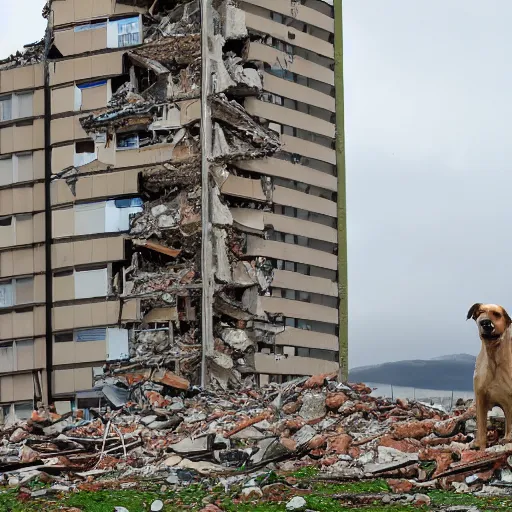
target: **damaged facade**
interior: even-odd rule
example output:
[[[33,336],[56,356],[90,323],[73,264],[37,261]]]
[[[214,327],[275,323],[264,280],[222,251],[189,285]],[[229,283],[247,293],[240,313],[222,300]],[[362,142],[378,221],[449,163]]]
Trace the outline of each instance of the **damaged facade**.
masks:
[[[1,344],[0,399],[6,415],[24,416],[37,402],[51,401],[62,413],[76,406],[95,407],[101,397],[95,387],[111,377],[131,375],[141,379],[156,372],[171,372],[192,384],[200,384],[203,347],[206,351],[206,384],[223,388],[285,380],[297,376],[338,370],[338,223],[335,137],[334,8],[323,0],[214,0],[209,8],[206,46],[201,43],[201,6],[198,0],[51,0],[43,11],[48,20],[47,38],[0,63],[1,154],[0,199],[0,340]],[[204,258],[211,258],[211,332],[204,337]],[[207,96],[211,146],[206,148],[207,202],[204,189],[205,161],[201,153],[201,103]],[[202,96],[203,61],[207,68],[211,88]]]

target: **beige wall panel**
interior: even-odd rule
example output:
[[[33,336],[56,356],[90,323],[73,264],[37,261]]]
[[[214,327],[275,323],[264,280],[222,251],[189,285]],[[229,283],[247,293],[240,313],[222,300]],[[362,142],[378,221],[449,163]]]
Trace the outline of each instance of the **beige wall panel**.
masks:
[[[53,308],[53,327],[55,331],[64,330],[72,330],[74,327],[74,306],[63,306]]]
[[[14,399],[14,391],[13,376],[4,376],[0,378],[0,398],[2,402],[12,402]]]
[[[72,55],[77,55],[88,52],[106,49],[107,45],[107,31],[106,26],[89,30],[74,32],[73,51]]]
[[[73,266],[74,262],[73,247],[73,243],[72,242],[68,243],[61,243],[52,245],[52,267],[55,269],[71,266]]]
[[[73,0],[58,0],[53,2],[52,3],[52,8],[54,23],[55,26],[57,26],[74,22],[74,4]]]
[[[22,151],[30,150],[35,148],[34,133],[35,125],[31,125],[27,126],[15,126],[13,135],[14,139],[13,144],[13,150],[17,152]]]
[[[75,197],[72,192],[70,188],[64,180],[56,180],[51,183],[51,202],[52,206],[67,203],[74,202]],[[76,185],[78,189],[78,181]]]
[[[329,242],[336,244],[337,242],[337,230],[333,228],[317,223],[298,219],[282,215],[275,214],[268,212],[264,212],[264,219],[265,225],[269,225],[273,226],[274,230],[285,233],[292,234]]]
[[[44,271],[44,247],[39,246],[19,250],[3,251],[0,255],[0,277],[7,277],[25,275],[31,274]]]
[[[310,105],[330,111],[335,113],[335,98],[311,88],[280,78],[268,73],[263,73],[263,87],[265,91]]]
[[[33,100],[33,116],[44,116],[44,90],[42,89],[38,89],[34,91]]]
[[[13,317],[13,332],[12,334],[14,338],[30,338],[34,336],[34,312],[32,309],[31,311],[15,312],[12,313]]]
[[[93,67],[93,62],[91,57],[82,57],[84,58],[73,59],[74,65],[74,80],[76,81],[87,80],[93,76],[92,65]]]
[[[294,356],[277,360],[275,355],[271,355],[255,353],[255,367],[257,373],[287,375],[313,375],[336,372],[339,368],[338,363],[311,358],[299,357]]]
[[[61,330],[67,330],[77,328],[87,328],[91,327],[117,324],[119,311],[119,302],[116,301],[104,302],[84,304],[79,304],[71,306],[54,307],[54,328],[56,331]]]
[[[52,89],[51,94],[51,110],[52,114],[57,114],[69,112],[73,112],[75,110],[74,106],[75,102],[75,85],[65,87],[57,88]]]
[[[16,245],[23,245],[32,244],[34,241],[34,220],[33,216],[17,216],[15,226],[16,236],[15,234]]]
[[[222,193],[239,197],[243,197],[255,199],[261,201],[266,201],[266,197],[262,190],[261,181],[256,179],[256,180],[240,177],[230,174],[228,178],[223,184],[221,189]]]
[[[46,332],[46,310],[45,306],[39,306],[34,308],[34,336],[44,336]]]
[[[78,368],[74,370],[74,375],[75,391],[89,390],[93,387],[92,372],[92,368],[91,367],[87,368]]]
[[[105,77],[118,75],[122,73],[122,56],[125,51],[116,51],[92,56],[66,60],[61,61],[50,64],[50,85],[52,86],[82,80],[97,79],[101,77]]]
[[[11,226],[0,226],[0,247],[8,247],[16,245],[15,227],[15,221],[13,218]]]
[[[43,69],[43,64],[36,64],[34,65],[22,66],[8,70],[4,70],[0,72],[0,92],[5,93],[18,90],[31,89],[38,87],[42,87],[44,84]]]
[[[289,327],[286,327],[284,331],[276,335],[276,345],[281,345],[303,347],[337,351],[339,350],[339,342],[337,337],[335,336],[322,333],[318,333],[308,330]]]
[[[339,318],[338,309],[305,302],[274,297],[261,296],[260,299],[262,307],[266,312],[273,313],[281,313],[287,317],[323,322],[333,324],[338,324]]]
[[[86,133],[82,128],[79,121],[79,116],[74,116],[72,117],[66,117],[52,120],[51,133],[52,144],[56,144],[77,139],[83,139],[88,137]]]
[[[292,60],[286,53],[261,43],[255,42],[251,42],[247,54],[247,61],[259,61],[264,62],[272,66],[277,66],[296,74],[317,80],[330,85],[334,85],[334,72],[330,69],[317,63],[311,62],[299,56],[293,56]]]
[[[307,157],[323,161],[336,166],[336,154],[334,150],[313,142],[303,140],[299,138],[286,135],[281,135],[282,149],[290,153],[295,153]]]
[[[14,392],[13,399],[14,401],[29,400],[33,399],[34,393],[34,389],[33,378],[32,374],[25,374],[21,375],[13,375],[13,384]]]
[[[298,128],[304,130],[322,135],[326,137],[334,138],[335,134],[335,124],[325,121],[314,116],[285,107],[262,101],[255,98],[246,98],[245,103],[246,110],[252,115],[262,117],[270,121]]]
[[[45,275],[35,275],[34,278],[34,301],[37,303],[41,303],[45,302],[46,298],[45,293]]]
[[[115,166],[118,168],[139,166],[165,162],[174,158],[173,152],[174,146],[170,144],[162,144],[160,145],[154,146],[137,150],[123,150],[115,152]],[[106,161],[100,155],[99,158],[102,161]]]
[[[26,342],[22,341],[16,343],[17,369],[18,371],[31,370],[35,368],[34,353],[34,340],[27,340]]]
[[[75,77],[74,70],[74,60],[71,59],[67,60],[63,60],[56,62],[49,63],[50,85],[53,86],[74,81]]]
[[[247,246],[247,255],[254,256],[263,256],[271,258],[279,259],[312,265],[333,270],[337,270],[337,256],[322,251],[298,246],[293,244],[289,244],[261,239],[261,238],[249,235]]]
[[[34,175],[34,180],[40,180],[44,179],[45,175],[44,152],[43,150],[33,151],[33,159],[32,163]]]
[[[58,244],[54,244],[52,247],[53,254],[52,263],[54,269],[74,266],[108,262],[119,261],[124,259],[124,238],[122,237],[115,237],[103,238]]]
[[[324,14],[313,9],[289,0],[244,0],[244,2],[250,4],[264,8],[268,10],[283,14],[287,16],[322,29],[329,32],[334,33],[334,19]]]
[[[34,341],[34,364],[35,368],[46,368],[46,342],[45,338],[38,337]]]
[[[68,145],[52,148],[52,173],[54,174],[58,173],[64,169],[69,167],[73,165],[74,161],[74,154],[75,148],[73,143]]]
[[[6,154],[14,152],[14,126],[11,126],[0,129],[0,154]]]
[[[266,175],[274,176],[298,181],[333,191],[337,191],[337,178],[326,173],[310,168],[306,166],[293,163],[275,158],[266,158],[264,159],[240,161],[235,164],[238,168],[255,172],[259,172]]]
[[[122,314],[121,321],[140,321],[141,319],[140,303],[140,299],[131,299],[123,302],[122,307]]]
[[[45,213],[36,213],[33,217],[33,235],[34,243],[39,243],[45,241]]]
[[[82,110],[84,111],[106,107],[107,103],[107,85],[103,85],[101,86],[93,87],[82,90]]]
[[[275,186],[273,193],[273,201],[277,204],[286,206],[290,206],[333,217],[337,217],[337,203],[335,202],[305,193],[279,186]]]
[[[0,315],[0,339],[4,340],[13,339],[13,312],[5,313]]]
[[[72,393],[75,391],[74,378],[74,369],[67,369],[65,370],[54,370],[53,375],[54,389],[54,393],[59,394],[68,393]]]
[[[338,293],[337,283],[327,279],[308,276],[295,272],[280,270],[275,269],[272,284],[273,288],[279,288],[297,290],[336,297]]]
[[[13,188],[5,189],[0,190],[0,215],[4,216],[7,215],[11,215],[13,212]]]
[[[75,364],[75,342],[61,342],[57,343],[53,342],[53,361],[54,365]]]
[[[33,187],[17,187],[12,189],[13,213],[22,213],[33,212],[34,208]]]
[[[69,300],[73,300],[75,296],[74,291],[74,278],[73,274],[69,275],[63,276],[58,276],[53,278],[53,298],[54,302]]]
[[[63,30],[54,30],[54,44],[59,51],[64,56],[69,56],[75,54],[75,34],[73,28],[69,29]]]
[[[126,50],[119,52],[113,52],[97,55],[91,58],[89,58],[91,62],[91,74],[86,78],[104,77],[122,74],[123,69],[122,66],[122,57]]]
[[[295,46],[311,51],[334,60],[334,46],[331,44],[318,38],[302,32],[292,27],[287,26],[261,16],[246,12],[246,24],[247,28],[271,36]]]
[[[66,237],[74,235],[74,208],[65,208],[63,209],[52,210],[53,237],[58,238]]]
[[[76,363],[83,363],[101,361],[106,361],[106,341],[91,341],[89,342],[76,342],[75,353]]]
[[[35,183],[33,187],[33,211],[40,211],[45,210],[45,202],[44,187],[44,183]]]
[[[0,277],[9,277],[14,275],[14,262],[13,251],[4,251],[0,253]],[[27,262],[25,262],[30,264],[31,258],[27,258]],[[32,254],[29,255],[32,256]],[[30,273],[32,272],[27,272]]]

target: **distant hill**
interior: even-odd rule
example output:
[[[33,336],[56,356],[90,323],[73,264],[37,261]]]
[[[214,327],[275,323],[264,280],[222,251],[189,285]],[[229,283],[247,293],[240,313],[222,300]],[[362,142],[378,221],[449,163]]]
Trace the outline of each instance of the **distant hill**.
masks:
[[[476,357],[468,354],[454,354],[456,355],[443,356],[428,360],[411,360],[392,362],[371,366],[358,367],[349,371],[349,379],[353,382],[368,382],[426,389],[439,390],[471,391],[473,387],[473,375]]]

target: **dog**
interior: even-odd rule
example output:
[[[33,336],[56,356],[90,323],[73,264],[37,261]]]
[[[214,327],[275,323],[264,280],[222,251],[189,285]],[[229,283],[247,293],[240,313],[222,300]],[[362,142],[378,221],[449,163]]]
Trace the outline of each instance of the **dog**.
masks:
[[[499,406],[503,411],[505,418],[505,435],[502,442],[512,442],[512,416],[512,319],[501,305],[475,303],[468,311],[467,319],[472,318],[477,323],[481,345],[481,349],[476,361],[474,376],[474,390],[476,406],[477,426],[477,435],[473,447],[477,449],[485,449],[487,445],[487,412],[495,406]]]

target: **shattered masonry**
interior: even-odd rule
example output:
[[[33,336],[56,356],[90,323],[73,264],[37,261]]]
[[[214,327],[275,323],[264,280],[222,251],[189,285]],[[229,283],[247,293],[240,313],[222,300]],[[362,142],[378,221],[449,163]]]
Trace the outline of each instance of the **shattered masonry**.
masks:
[[[145,135],[138,140],[141,148],[168,141],[188,157],[171,160],[159,168],[144,171],[141,176],[141,191],[144,198],[143,211],[132,219],[129,235],[133,249],[131,265],[122,271],[120,296],[124,299],[137,298],[141,300],[142,323],[131,325],[130,364],[148,367],[167,367],[194,382],[198,382],[201,346],[199,316],[201,284],[200,242],[201,226],[199,139],[200,77],[200,39],[197,18],[198,2],[191,2],[177,8],[148,30],[145,45],[125,53],[130,80],[121,85],[113,95],[107,107],[80,119],[82,127],[95,139],[104,134],[106,141],[135,128]],[[219,190],[228,175],[234,171],[229,165],[236,160],[260,158],[274,154],[281,146],[277,134],[252,118],[236,99],[261,93],[262,85],[260,73],[232,51],[223,54],[222,49],[227,42],[222,33],[233,34],[243,42],[249,36],[245,30],[240,34],[231,27],[233,17],[222,17],[217,10],[213,16],[218,22],[211,40],[214,75],[214,93],[210,98],[214,131],[212,155],[211,214],[216,285],[214,307],[215,352],[209,368],[212,384],[225,388],[229,385],[237,387],[255,373],[253,355],[260,340],[268,341],[280,318],[270,318],[257,308],[257,297],[270,287],[273,270],[261,259],[252,260],[243,257],[244,233],[234,227],[232,215]],[[237,9],[227,1],[222,7],[225,14]],[[185,17],[173,23],[178,8]]]

